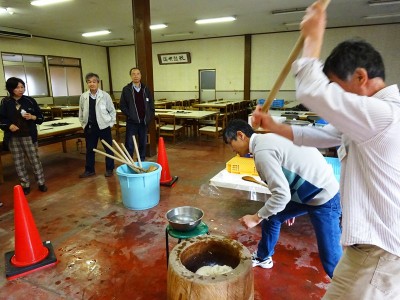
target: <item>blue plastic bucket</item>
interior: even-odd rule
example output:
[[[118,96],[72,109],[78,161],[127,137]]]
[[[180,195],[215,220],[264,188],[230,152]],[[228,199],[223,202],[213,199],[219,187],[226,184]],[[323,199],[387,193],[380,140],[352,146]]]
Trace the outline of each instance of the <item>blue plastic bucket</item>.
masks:
[[[341,164],[339,158],[331,157],[325,157],[325,160],[332,166],[334,174],[338,182],[340,182],[341,166]]]
[[[147,173],[136,173],[129,168],[126,164],[119,166],[116,170],[120,183],[123,203],[128,209],[137,210],[143,210],[151,208],[155,206],[159,203],[160,195],[160,179],[162,166],[154,162],[142,162],[142,167],[147,170],[151,165],[159,167],[157,170]]]

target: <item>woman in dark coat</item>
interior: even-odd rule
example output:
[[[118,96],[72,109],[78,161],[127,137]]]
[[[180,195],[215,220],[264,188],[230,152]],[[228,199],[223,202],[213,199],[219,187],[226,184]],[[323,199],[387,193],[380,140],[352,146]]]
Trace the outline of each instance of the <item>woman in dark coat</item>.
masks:
[[[48,191],[45,182],[43,169],[38,155],[37,126],[42,123],[44,119],[40,109],[35,99],[24,95],[25,91],[25,84],[23,80],[15,77],[10,77],[6,82],[6,86],[9,96],[2,99],[0,106],[0,112],[1,128],[4,132],[3,146],[7,147],[11,153],[13,158],[16,170],[18,176],[25,195],[30,194],[30,180],[25,163],[25,156],[26,156],[33,170],[40,191],[44,192]]]

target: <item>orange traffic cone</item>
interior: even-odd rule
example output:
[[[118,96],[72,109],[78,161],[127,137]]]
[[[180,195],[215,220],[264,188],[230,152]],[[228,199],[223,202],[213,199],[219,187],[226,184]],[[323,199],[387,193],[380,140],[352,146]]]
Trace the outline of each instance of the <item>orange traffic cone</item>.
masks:
[[[157,163],[161,165],[162,167],[161,175],[160,180],[160,184],[166,186],[170,186],[170,187],[178,180],[178,176],[171,177],[167,157],[164,142],[163,137],[159,137],[158,150]]]
[[[15,251],[7,252],[5,255],[5,264],[6,276],[8,280],[12,280],[41,269],[55,265],[58,262],[55,256],[53,248],[49,241],[42,243],[26,199],[21,186],[18,185],[14,187],[14,212],[15,234]]]

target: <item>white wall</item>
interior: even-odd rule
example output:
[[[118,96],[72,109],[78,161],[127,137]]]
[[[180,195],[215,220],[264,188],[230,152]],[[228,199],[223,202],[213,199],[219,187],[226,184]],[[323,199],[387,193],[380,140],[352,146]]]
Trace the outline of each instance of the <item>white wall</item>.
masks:
[[[86,73],[91,72],[98,73],[103,82],[103,89],[107,91],[109,90],[109,86],[107,62],[106,49],[105,47],[93,46],[83,44],[73,43],[35,37],[30,39],[12,39],[0,38],[0,52],[7,52],[25,54],[50,55],[68,57],[81,58],[83,80]],[[6,95],[4,73],[3,66],[0,69],[0,96]]]
[[[135,50],[134,46],[124,46],[122,47],[111,47],[109,51],[110,58],[111,64],[111,68],[112,84],[114,92],[114,96],[118,99],[120,98],[120,93],[125,85],[131,82],[131,78],[129,74],[131,68],[136,66],[136,57]]]
[[[381,54],[384,61],[386,73],[386,83],[389,85],[394,83],[399,84],[400,82],[400,62],[399,58],[400,40],[400,24],[395,24],[391,25],[371,26],[334,29],[328,30],[325,39],[325,43],[323,48],[322,57],[325,58],[336,45],[343,40],[358,37],[356,38],[361,38],[372,44]]]
[[[300,32],[293,32],[289,33],[283,33],[256,35],[252,37],[251,97],[251,99],[256,98],[266,98],[270,90],[275,82],[298,38]],[[327,30],[321,55],[323,60],[327,57],[333,48],[339,43],[347,39],[354,38],[361,38],[372,44],[381,54],[384,60],[386,71],[386,84],[400,83],[400,61],[398,58],[398,49],[400,49],[400,37],[399,39],[400,26],[398,23],[393,25],[385,25],[330,29]],[[293,74],[289,74],[276,98],[282,98],[290,101],[295,99],[295,86]]]
[[[239,37],[219,38],[177,42],[159,43],[153,44],[153,70],[155,94],[155,98],[181,99],[198,98],[198,69],[216,69],[217,91],[217,98],[234,99],[243,99],[244,57],[244,36]],[[284,64],[298,37],[299,32],[263,34],[252,36],[251,91],[251,99],[258,98],[266,98]],[[84,76],[88,72],[98,73],[103,81],[103,87],[107,92],[109,88],[106,54],[106,49],[102,47],[37,38],[21,40],[5,39],[0,39],[0,51],[29,54],[52,55],[71,57],[81,57]],[[330,29],[327,30],[321,58],[325,58],[335,45],[345,39],[356,37],[364,38],[376,47],[381,53],[384,59],[386,67],[386,80],[387,84],[400,83],[400,61],[398,57],[400,24]],[[123,87],[130,82],[129,69],[136,65],[134,46],[110,47],[111,73],[115,94],[117,98]],[[191,64],[159,65],[157,53],[191,52]],[[294,80],[290,74],[277,96],[286,100],[294,100]],[[3,68],[0,68],[0,95],[6,95]]]
[[[161,43],[153,44],[153,70],[155,94],[155,98],[179,99],[198,98],[198,69],[216,69],[217,85],[217,98],[234,99],[243,99],[244,37],[227,38]],[[289,32],[287,33],[261,34],[252,36],[251,72],[251,99],[266,98],[269,93],[298,38],[300,32]],[[400,62],[397,58],[397,53],[400,48],[400,40],[398,36],[400,24],[386,25],[331,29],[327,29],[322,55],[323,60],[337,44],[345,39],[357,37],[363,38],[375,46],[381,53],[384,59],[386,67],[386,83],[391,84],[400,82]],[[116,47],[110,49],[113,84],[114,91],[121,91],[122,87],[131,80],[128,73],[130,67],[134,65],[134,47]],[[177,53],[180,52],[191,52],[191,64],[159,65],[157,54],[164,53]],[[295,100],[295,87],[293,75],[289,74],[276,98],[280,98],[289,101]]]
[[[244,68],[243,64],[244,50],[244,41],[243,37],[225,38],[153,44],[153,67],[154,93],[156,99],[163,98],[178,100],[193,98],[198,98],[198,83],[199,85],[198,72],[201,69],[216,69],[216,87],[218,91],[217,98],[232,98],[243,99],[243,88]],[[134,46],[130,47],[116,47],[110,48],[111,71],[113,83],[113,88],[117,95],[128,82],[130,82],[129,69],[135,65],[135,59]],[[177,53],[180,52],[190,52],[191,56],[191,64],[178,64],[160,65],[158,61],[158,54],[167,53]]]

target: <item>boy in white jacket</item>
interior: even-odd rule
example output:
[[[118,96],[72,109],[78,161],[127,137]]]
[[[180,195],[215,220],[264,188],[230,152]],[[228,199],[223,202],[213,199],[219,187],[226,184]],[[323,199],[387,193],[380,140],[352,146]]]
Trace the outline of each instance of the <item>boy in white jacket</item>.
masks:
[[[262,237],[258,245],[258,249],[253,255],[253,266],[259,266],[263,268],[269,268],[273,266],[272,257],[275,246],[279,238],[281,224],[288,220],[308,213],[316,235],[320,258],[325,271],[332,279],[334,269],[342,254],[340,239],[341,232],[340,225],[341,207],[340,209],[339,185],[330,167],[320,152],[316,148],[296,146],[290,141],[278,135],[270,133],[264,134],[256,134],[250,125],[242,120],[232,120],[225,129],[223,135],[224,142],[231,145],[232,149],[241,156],[251,153],[254,157],[256,168],[261,179],[267,183],[272,195],[261,209],[256,214],[243,216],[239,221],[247,228],[251,228],[261,223],[262,231]]]

